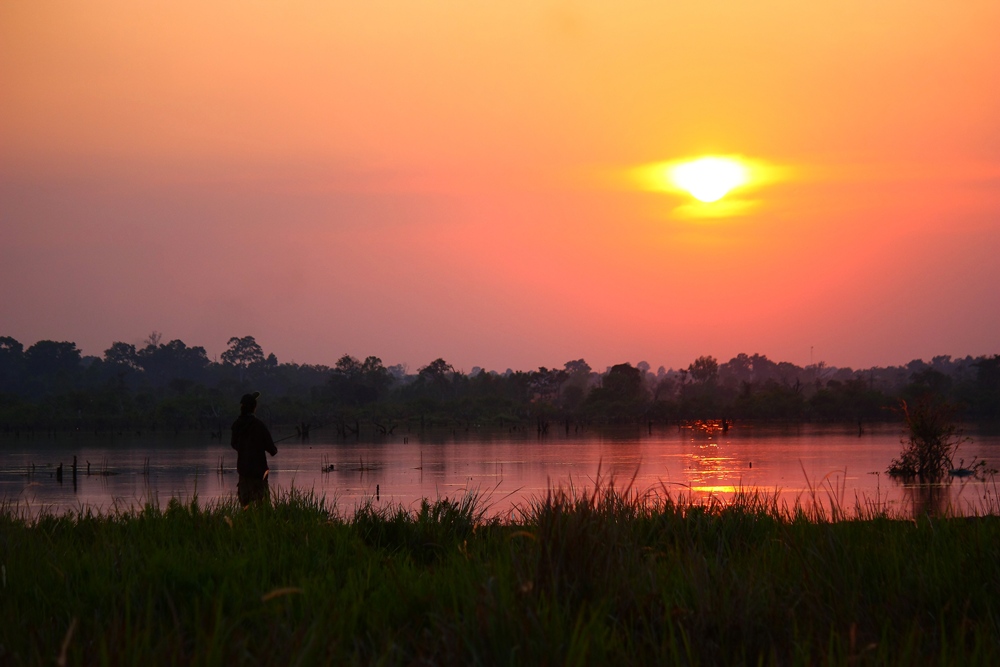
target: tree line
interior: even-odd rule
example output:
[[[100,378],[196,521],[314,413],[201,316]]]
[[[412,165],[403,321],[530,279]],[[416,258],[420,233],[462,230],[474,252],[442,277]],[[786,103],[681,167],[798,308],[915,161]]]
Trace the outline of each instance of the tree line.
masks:
[[[893,410],[901,400],[913,400],[929,394],[953,404],[964,419],[997,419],[1000,415],[1000,355],[958,358],[942,356],[901,366],[855,370],[818,363],[803,367],[757,355],[740,354],[723,364],[711,356],[701,356],[682,369],[653,368],[646,362],[617,364],[598,372],[582,359],[567,361],[561,367],[499,372],[476,367],[466,374],[439,357],[412,373],[403,365],[387,366],[377,357],[341,356],[333,366],[285,363],[266,353],[252,336],[232,337],[218,360],[211,360],[202,346],[189,346],[180,340],[165,341],[154,331],[141,346],[116,341],[100,357],[84,356],[73,342],[42,340],[26,348],[12,337],[0,336],[0,429],[7,433],[68,430],[109,431],[206,429],[221,435],[233,418],[240,394],[253,390],[264,392],[259,415],[274,426],[295,426],[305,432],[316,426],[335,427],[342,436],[395,433],[416,428],[459,427],[549,428],[550,424],[671,422],[687,420],[868,421],[896,420]]]

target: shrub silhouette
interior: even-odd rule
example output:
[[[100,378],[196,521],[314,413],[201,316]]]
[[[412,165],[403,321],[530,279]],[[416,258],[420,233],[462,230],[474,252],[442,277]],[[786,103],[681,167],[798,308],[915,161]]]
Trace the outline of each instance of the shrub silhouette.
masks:
[[[900,441],[904,446],[899,458],[893,460],[887,471],[890,475],[930,482],[938,481],[945,477],[953,466],[953,457],[959,445],[966,440],[952,420],[953,409],[947,404],[933,401],[930,397],[924,397],[911,406],[904,400],[900,401],[900,406],[909,435]]]

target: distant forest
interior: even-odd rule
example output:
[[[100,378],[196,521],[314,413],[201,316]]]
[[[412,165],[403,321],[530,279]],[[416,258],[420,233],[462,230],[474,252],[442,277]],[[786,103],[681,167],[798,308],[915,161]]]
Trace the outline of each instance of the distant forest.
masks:
[[[154,331],[141,347],[117,341],[99,357],[83,356],[74,342],[39,341],[27,348],[11,337],[0,337],[0,431],[12,434],[74,430],[99,432],[205,430],[221,435],[237,414],[239,397],[250,390],[263,392],[258,415],[274,427],[334,429],[342,437],[399,433],[419,428],[523,428],[546,432],[574,424],[653,423],[705,420],[816,422],[825,421],[866,422],[896,420],[899,403],[931,396],[954,405],[959,419],[979,420],[1000,418],[1000,355],[954,359],[942,356],[892,367],[855,370],[818,364],[803,367],[743,353],[723,363],[710,356],[701,356],[682,369],[653,368],[647,363],[622,363],[597,372],[582,359],[568,361],[559,367],[499,372],[474,368],[466,374],[439,357],[413,372],[402,366],[386,366],[375,356],[360,359],[344,354],[333,367],[279,362],[274,354],[267,354],[252,336],[233,337],[218,361],[210,360],[204,348],[175,340],[166,342]]]

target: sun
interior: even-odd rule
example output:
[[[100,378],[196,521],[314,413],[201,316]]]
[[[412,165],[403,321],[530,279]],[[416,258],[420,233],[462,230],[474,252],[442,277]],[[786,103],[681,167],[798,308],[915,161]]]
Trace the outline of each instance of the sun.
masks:
[[[740,162],[731,158],[708,156],[691,161],[677,164],[670,169],[669,178],[675,186],[687,192],[701,202],[710,203],[718,201],[733,189],[748,183],[750,179],[749,169]]]
[[[667,193],[688,200],[675,203],[670,217],[676,219],[707,218],[728,218],[748,215],[753,210],[757,210],[767,202],[759,196],[759,191],[767,186],[797,178],[797,168],[739,154],[701,154],[659,162],[636,165],[624,172],[630,187],[637,187],[642,190]]]

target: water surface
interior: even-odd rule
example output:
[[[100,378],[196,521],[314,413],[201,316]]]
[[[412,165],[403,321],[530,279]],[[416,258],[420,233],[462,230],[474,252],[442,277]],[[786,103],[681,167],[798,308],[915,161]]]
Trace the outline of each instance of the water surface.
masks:
[[[863,434],[847,426],[748,427],[738,425],[727,432],[695,427],[664,427],[558,432],[540,438],[534,431],[408,433],[373,441],[343,440],[317,431],[308,442],[290,440],[278,443],[279,455],[270,460],[272,490],[296,489],[315,492],[347,515],[361,502],[418,507],[421,499],[458,498],[472,491],[481,494],[493,515],[511,515],[552,488],[592,489],[598,479],[637,490],[700,500],[716,497],[727,501],[740,488],[777,494],[784,504],[834,504],[851,511],[857,505],[883,507],[905,516],[929,501],[920,490],[893,481],[883,472],[900,450],[900,428],[894,425],[869,426]],[[175,435],[90,436],[71,434],[0,439],[0,497],[33,513],[43,510],[60,512],[88,507],[103,511],[154,503],[164,506],[170,498],[207,503],[235,495],[235,451],[204,433]],[[993,480],[954,479],[938,489],[932,501],[941,509],[963,515],[996,510]],[[968,429],[973,441],[961,445],[957,460],[985,459],[995,468],[1000,461],[1000,435]],[[63,482],[57,482],[55,469],[63,464]],[[74,484],[71,467],[74,454],[78,465]]]

